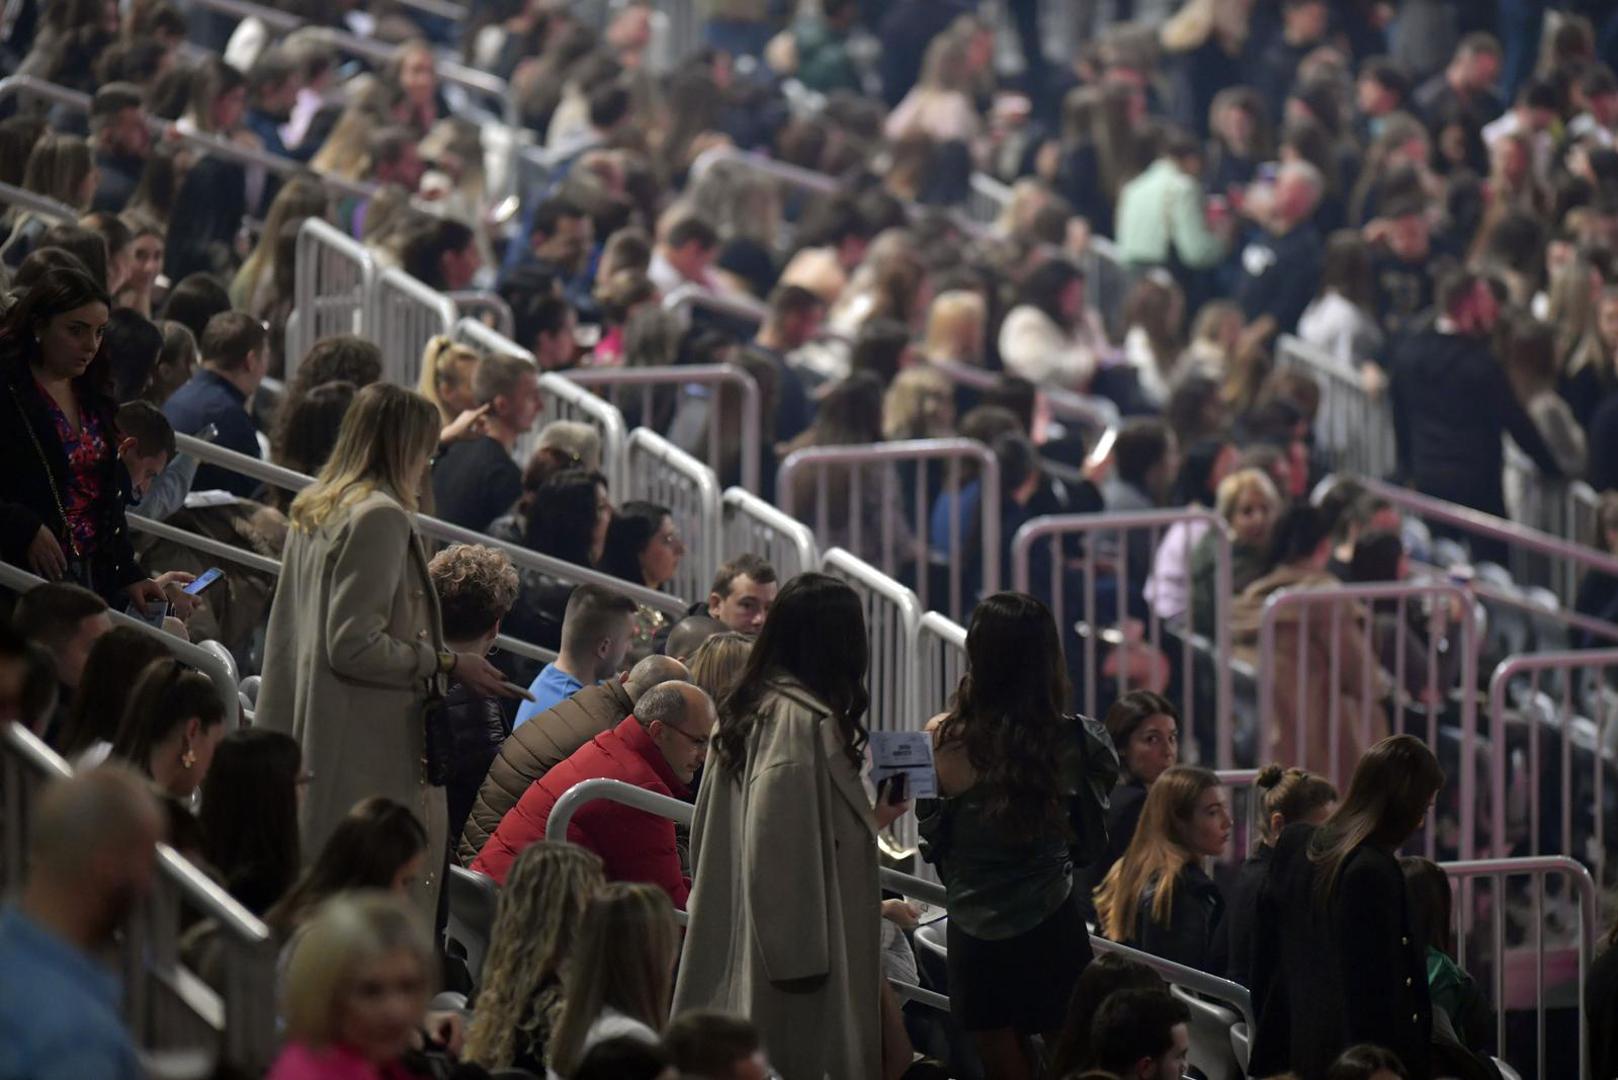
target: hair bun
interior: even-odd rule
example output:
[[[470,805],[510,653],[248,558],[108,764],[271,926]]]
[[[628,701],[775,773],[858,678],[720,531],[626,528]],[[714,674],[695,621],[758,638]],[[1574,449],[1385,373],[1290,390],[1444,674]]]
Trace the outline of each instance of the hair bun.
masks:
[[[1277,763],[1263,767],[1259,772],[1255,782],[1258,787],[1268,790],[1277,786],[1285,775],[1285,768]]]

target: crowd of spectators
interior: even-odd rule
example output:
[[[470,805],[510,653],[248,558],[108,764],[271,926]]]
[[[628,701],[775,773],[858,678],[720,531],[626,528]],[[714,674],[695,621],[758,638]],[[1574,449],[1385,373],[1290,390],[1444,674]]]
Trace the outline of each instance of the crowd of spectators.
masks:
[[[666,58],[654,5],[478,1],[456,26],[400,2],[274,3],[300,30],[161,0],[23,0],[6,10],[0,68],[83,93],[87,106],[0,103],[0,180],[61,208],[9,205],[0,224],[0,558],[47,581],[18,596],[0,640],[0,719],[18,719],[77,769],[31,807],[28,873],[0,920],[0,961],[28,996],[0,992],[1,1075],[137,1075],[135,1053],[95,957],[151,889],[162,839],[268,924],[280,951],[277,1080],[418,1075],[448,1064],[559,1077],[1181,1076],[1190,1052],[1190,1011],[1148,966],[1092,951],[1091,934],[1251,988],[1253,1074],[1322,1078],[1489,1076],[1494,1025],[1452,941],[1448,877],[1398,851],[1446,807],[1438,748],[1401,733],[1400,704],[1453,684],[1444,612],[1369,607],[1345,621],[1283,619],[1274,633],[1272,737],[1253,746],[1255,843],[1232,874],[1213,873],[1241,823],[1180,712],[1193,691],[1145,648],[1098,719],[1074,718],[1076,633],[1052,617],[1087,564],[1107,569],[1103,609],[1125,640],[1152,619],[1208,634],[1225,614],[1236,660],[1256,658],[1267,603],[1284,590],[1406,577],[1400,514],[1351,479],[1317,489],[1330,464],[1311,444],[1327,381],[1352,383],[1393,417],[1393,481],[1488,515],[1526,517],[1537,487],[1582,479],[1604,495],[1595,547],[1618,549],[1618,17],[1600,4],[1165,0],[1089,5],[1069,56],[1047,53],[1035,0],[1007,3],[1020,62],[986,13],[961,0],[706,1],[700,50]],[[907,584],[959,560],[969,595],[965,677],[931,732],[939,794],[916,805],[891,781],[867,791],[870,652],[861,600],[844,582],[737,552],[680,616],[655,600],[680,578],[692,521],[612,487],[594,428],[560,420],[535,431],[550,371],[727,363],[759,386],[761,445],[744,445],[738,401],[669,387],[624,411],[694,451],[716,430],[721,483],[749,474],[833,545],[876,563],[897,548]],[[434,291],[496,291],[530,360],[435,337],[418,359],[333,335],[290,357],[300,228],[324,220]],[[919,908],[879,886],[885,833],[911,811],[948,898],[946,1042],[889,987],[893,970],[916,973]],[[977,529],[986,485],[877,464],[776,492],[776,465],[795,450],[955,435],[979,439],[999,465],[1000,551]],[[982,590],[1023,521],[1061,512],[1136,512],[1197,506],[1212,516],[1062,554],[1032,595]],[[443,949],[452,863],[498,882],[500,902],[480,974]],[[218,640],[261,679],[249,727],[210,682],[122,614],[175,636]],[[558,799],[598,778],[695,804],[690,828],[625,804],[591,803],[549,840]],[[203,562],[137,520],[173,525],[278,561],[275,575],[245,564],[196,594]],[[1597,1077],[1611,1072],[1615,956],[1611,939],[1589,976]],[[177,434],[312,478],[296,493],[180,451]],[[834,179],[830,194],[777,185],[725,155],[734,148]],[[217,926],[187,927],[186,962],[223,987]],[[543,179],[512,168],[503,115],[544,149]],[[1579,613],[1618,621],[1613,576],[1586,575]],[[507,82],[503,101],[446,79],[448,55]],[[1104,436],[1062,409],[1079,394],[1124,418]],[[986,181],[1010,192],[998,221],[973,222],[967,205]],[[415,515],[429,513],[488,542],[430,544]],[[722,302],[681,320],[661,302],[691,288]],[[362,63],[334,44],[351,32],[385,47],[387,62]],[[497,644],[502,633],[556,655],[543,666]],[[440,986],[472,993],[463,1010],[428,1011]],[[1314,373],[1282,356],[1287,334],[1318,354]],[[1504,545],[1473,541],[1473,562],[1505,562]]]

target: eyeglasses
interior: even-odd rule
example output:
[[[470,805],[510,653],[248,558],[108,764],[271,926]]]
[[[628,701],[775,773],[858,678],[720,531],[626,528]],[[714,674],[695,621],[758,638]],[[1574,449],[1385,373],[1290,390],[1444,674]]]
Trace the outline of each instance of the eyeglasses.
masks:
[[[682,536],[677,532],[671,532],[671,533],[659,535],[657,539],[666,546],[670,548],[683,548],[684,544]]]
[[[710,746],[710,739],[706,737],[697,737],[670,723],[663,722],[662,726],[667,729],[676,732],[698,749],[705,750]]]

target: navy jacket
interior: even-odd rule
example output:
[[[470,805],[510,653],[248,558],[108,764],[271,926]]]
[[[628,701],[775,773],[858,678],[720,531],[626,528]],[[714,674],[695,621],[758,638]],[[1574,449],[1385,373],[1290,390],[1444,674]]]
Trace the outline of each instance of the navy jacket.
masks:
[[[163,406],[163,411],[178,434],[194,435],[211,422],[218,430],[217,445],[254,458],[261,458],[255,425],[246,408],[246,396],[235,386],[218,374],[205,368],[199,368],[188,382],[178,389]],[[194,490],[226,490],[240,497],[252,497],[261,487],[259,481],[204,463],[198,469],[193,485]]]

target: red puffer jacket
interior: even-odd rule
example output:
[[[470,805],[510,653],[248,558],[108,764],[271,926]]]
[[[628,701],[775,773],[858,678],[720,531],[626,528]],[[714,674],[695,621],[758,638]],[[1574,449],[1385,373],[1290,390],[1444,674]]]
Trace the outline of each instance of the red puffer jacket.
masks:
[[[517,804],[503,819],[470,868],[493,877],[503,885],[516,856],[528,845],[543,839],[551,809],[565,791],[584,780],[603,778],[619,780],[665,796],[685,797],[687,788],[672,771],[662,753],[635,717],[628,717],[612,730],[599,735],[529,786]],[[675,906],[683,911],[691,882],[681,871],[673,821],[607,800],[595,800],[581,808],[569,824],[567,839],[592,851],[603,859],[607,880],[654,883],[668,892]]]

